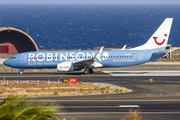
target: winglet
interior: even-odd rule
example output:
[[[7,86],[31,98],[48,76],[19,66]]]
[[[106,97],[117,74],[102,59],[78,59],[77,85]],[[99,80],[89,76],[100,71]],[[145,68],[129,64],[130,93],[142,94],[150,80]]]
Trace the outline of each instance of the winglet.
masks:
[[[125,44],[121,50],[125,50],[125,49],[127,45],[126,46]]]
[[[104,47],[103,45],[101,48],[94,58],[94,60],[98,60],[97,59],[101,62],[102,62],[100,58]]]

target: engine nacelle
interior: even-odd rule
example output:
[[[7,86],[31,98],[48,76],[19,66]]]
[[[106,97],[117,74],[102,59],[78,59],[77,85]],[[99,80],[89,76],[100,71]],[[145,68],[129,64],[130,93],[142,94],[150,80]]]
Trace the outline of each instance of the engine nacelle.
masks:
[[[57,71],[66,71],[70,72],[74,71],[74,66],[72,62],[65,62],[57,64]]]

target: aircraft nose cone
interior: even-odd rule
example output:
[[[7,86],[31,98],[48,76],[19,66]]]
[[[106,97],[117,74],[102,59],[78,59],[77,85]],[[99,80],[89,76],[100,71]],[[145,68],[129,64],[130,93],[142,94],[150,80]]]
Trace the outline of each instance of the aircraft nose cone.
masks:
[[[3,63],[3,64],[8,66],[9,64],[9,60],[5,60]]]

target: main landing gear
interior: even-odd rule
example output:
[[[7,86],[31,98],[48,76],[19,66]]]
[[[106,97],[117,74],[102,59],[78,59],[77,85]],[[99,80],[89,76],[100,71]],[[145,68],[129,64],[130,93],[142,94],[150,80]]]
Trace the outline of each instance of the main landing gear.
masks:
[[[92,74],[93,72],[93,71],[90,67],[89,69],[85,69],[84,72],[86,74]]]
[[[20,74],[24,73],[20,70],[19,73]]]

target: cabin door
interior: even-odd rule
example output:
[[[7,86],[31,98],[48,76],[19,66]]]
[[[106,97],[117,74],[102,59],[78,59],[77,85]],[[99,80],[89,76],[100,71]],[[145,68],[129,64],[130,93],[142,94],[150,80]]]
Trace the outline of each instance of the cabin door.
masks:
[[[143,61],[143,52],[139,52],[138,55],[138,59],[139,61]]]
[[[21,57],[21,62],[24,63],[26,62],[26,54],[22,54]]]

